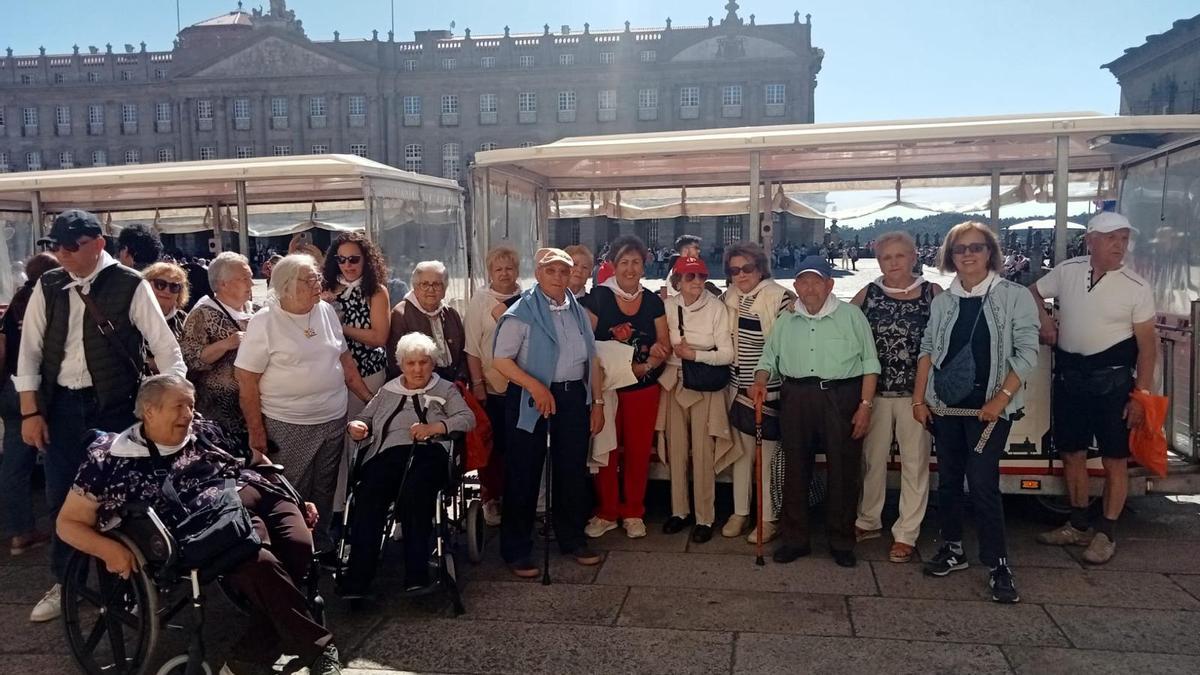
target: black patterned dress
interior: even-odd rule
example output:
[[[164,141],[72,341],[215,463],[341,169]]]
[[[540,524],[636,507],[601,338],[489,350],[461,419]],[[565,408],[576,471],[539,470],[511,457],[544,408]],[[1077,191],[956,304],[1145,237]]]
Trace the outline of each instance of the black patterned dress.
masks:
[[[878,355],[882,368],[877,387],[878,395],[886,397],[912,396],[922,336],[930,317],[930,308],[933,297],[933,284],[924,281],[916,298],[904,300],[891,297],[877,284],[873,283],[868,286],[862,308],[874,335]]]
[[[339,293],[333,306],[338,310],[343,326],[369,330],[372,326],[369,299],[364,296],[360,285],[356,285]],[[384,370],[387,364],[386,353],[382,347],[371,347],[347,337],[346,341],[360,374],[364,378]]]

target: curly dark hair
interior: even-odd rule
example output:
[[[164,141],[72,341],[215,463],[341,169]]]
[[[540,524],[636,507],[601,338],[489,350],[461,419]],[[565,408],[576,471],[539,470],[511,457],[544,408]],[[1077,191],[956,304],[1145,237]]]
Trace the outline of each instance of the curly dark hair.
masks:
[[[341,233],[333,239],[325,254],[323,277],[324,290],[332,291],[337,287],[340,270],[336,256],[339,248],[342,244],[351,243],[356,244],[364,257],[363,281],[362,286],[364,297],[370,298],[382,288],[381,281],[387,279],[387,269],[382,256],[378,249],[360,232]]]
[[[157,232],[149,226],[141,223],[134,223],[123,228],[117,236],[117,248],[118,252],[123,249],[128,251],[137,269],[142,269],[147,266],[158,261],[163,251],[163,245]]]

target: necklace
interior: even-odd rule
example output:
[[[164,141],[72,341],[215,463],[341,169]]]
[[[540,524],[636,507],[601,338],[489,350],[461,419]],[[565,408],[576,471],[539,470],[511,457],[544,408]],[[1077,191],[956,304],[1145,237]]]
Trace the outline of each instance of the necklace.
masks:
[[[307,326],[301,330],[306,339],[310,339],[316,336],[316,332],[311,328],[312,314],[311,308],[307,314]],[[283,310],[288,319],[298,328],[300,328],[299,324],[292,316],[290,312]]]

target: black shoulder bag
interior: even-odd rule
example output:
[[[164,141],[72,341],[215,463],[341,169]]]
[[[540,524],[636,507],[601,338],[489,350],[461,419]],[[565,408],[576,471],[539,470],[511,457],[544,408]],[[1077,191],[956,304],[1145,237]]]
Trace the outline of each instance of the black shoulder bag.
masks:
[[[940,401],[946,405],[952,406],[966,399],[975,386],[976,366],[972,347],[973,337],[980,321],[986,311],[989,292],[983,298],[967,341],[957,353],[935,371],[933,384],[935,393]]]
[[[684,388],[695,391],[706,392],[720,391],[726,387],[729,381],[730,371],[729,366],[716,366],[692,360],[683,360],[681,369]],[[679,333],[681,338],[685,336],[684,321],[684,308],[680,305],[676,307],[678,311]],[[715,347],[708,351],[716,351]]]

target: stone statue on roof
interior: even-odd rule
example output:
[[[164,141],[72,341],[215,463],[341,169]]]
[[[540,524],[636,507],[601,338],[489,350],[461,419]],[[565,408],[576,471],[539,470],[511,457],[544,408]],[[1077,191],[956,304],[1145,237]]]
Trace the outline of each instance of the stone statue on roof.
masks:
[[[286,16],[287,9],[286,4],[286,0],[270,0],[269,4],[270,8],[270,15],[275,17],[282,18]]]

